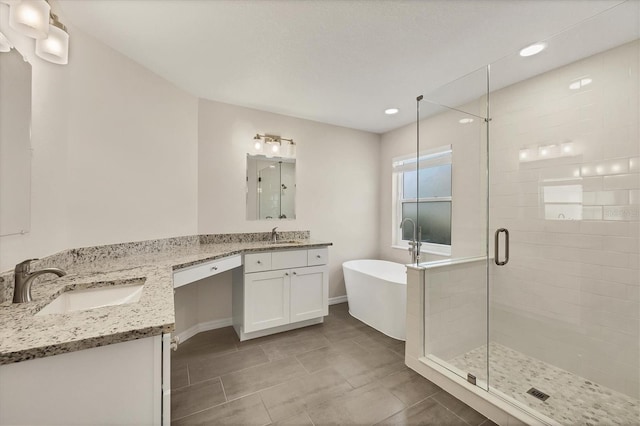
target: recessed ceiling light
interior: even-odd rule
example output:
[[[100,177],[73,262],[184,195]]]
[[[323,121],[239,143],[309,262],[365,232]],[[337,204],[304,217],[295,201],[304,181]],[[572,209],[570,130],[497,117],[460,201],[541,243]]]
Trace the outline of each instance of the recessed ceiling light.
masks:
[[[519,54],[523,57],[527,57],[535,55],[539,53],[547,47],[546,43],[536,43],[522,49]]]
[[[464,124],[468,124],[473,122],[474,120],[471,118],[463,118],[459,120],[459,123]]]
[[[399,109],[397,108],[389,108],[384,111],[385,114],[389,115],[393,115],[398,113],[399,111]]]

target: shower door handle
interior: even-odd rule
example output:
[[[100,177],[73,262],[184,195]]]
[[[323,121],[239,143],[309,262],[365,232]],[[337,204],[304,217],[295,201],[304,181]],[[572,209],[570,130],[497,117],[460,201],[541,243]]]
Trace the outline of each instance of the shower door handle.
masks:
[[[494,256],[494,260],[495,264],[499,266],[503,266],[507,264],[509,260],[509,232],[506,228],[501,228],[496,230],[495,234],[494,251],[495,249]],[[505,233],[505,256],[504,261],[499,261],[499,237],[500,233]]]

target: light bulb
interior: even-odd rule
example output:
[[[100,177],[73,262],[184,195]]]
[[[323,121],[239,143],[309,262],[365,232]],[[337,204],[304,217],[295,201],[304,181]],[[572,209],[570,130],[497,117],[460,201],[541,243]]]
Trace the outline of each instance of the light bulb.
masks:
[[[37,39],[36,42],[35,51],[38,56],[50,62],[63,65],[68,63],[68,52],[69,36],[64,26],[57,20],[57,16],[52,14],[52,18],[50,22],[48,38],[42,39]]]
[[[272,147],[272,151],[273,153],[277,153],[279,150],[279,145],[277,144],[273,144]]]
[[[12,28],[26,36],[38,39],[44,39],[48,36],[49,32],[50,5],[44,0],[25,0],[11,5],[9,11],[9,23]]]

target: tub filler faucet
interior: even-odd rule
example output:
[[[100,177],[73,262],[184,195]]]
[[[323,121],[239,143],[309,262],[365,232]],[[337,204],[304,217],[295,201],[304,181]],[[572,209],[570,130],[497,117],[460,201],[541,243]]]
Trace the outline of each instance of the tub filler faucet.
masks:
[[[58,268],[47,268],[32,272],[29,272],[29,267],[31,262],[38,259],[29,259],[20,263],[15,266],[14,275],[15,283],[13,299],[13,303],[23,303],[32,301],[31,288],[33,282],[35,278],[41,275],[49,273],[57,275],[59,277],[66,275],[66,272]]]
[[[418,264],[420,258],[421,240],[421,227],[416,227],[415,221],[408,217],[403,219],[400,225],[400,229],[403,230],[404,225],[407,221],[411,223],[413,228],[413,236],[412,240],[408,243],[410,247],[409,250],[412,259],[412,263]]]

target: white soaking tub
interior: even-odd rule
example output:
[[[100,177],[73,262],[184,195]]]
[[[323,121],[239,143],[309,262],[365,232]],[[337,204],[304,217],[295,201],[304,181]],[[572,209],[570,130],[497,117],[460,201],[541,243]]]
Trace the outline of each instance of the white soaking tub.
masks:
[[[374,328],[392,338],[405,341],[406,335],[406,267],[402,264],[379,260],[355,260],[342,263],[349,308],[349,313],[355,318]]]

